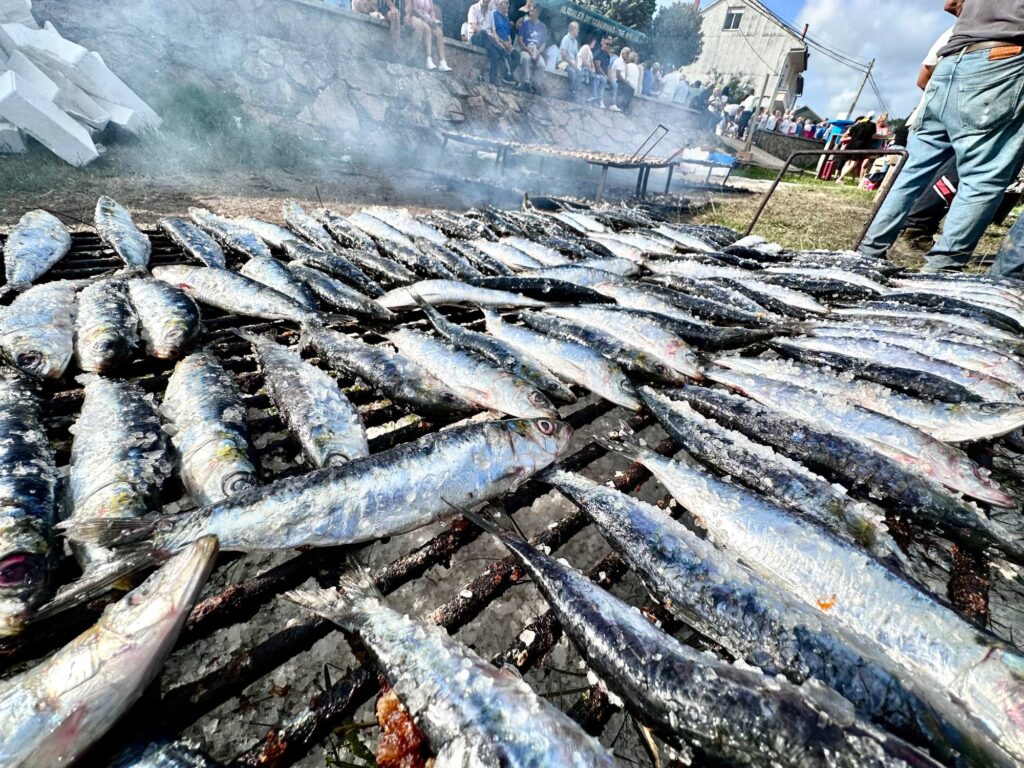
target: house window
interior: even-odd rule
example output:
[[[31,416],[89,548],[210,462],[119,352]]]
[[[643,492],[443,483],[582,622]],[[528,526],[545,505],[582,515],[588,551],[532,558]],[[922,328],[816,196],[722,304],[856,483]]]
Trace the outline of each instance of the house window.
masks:
[[[733,7],[728,9],[723,26],[723,30],[738,30],[744,11],[743,7]]]

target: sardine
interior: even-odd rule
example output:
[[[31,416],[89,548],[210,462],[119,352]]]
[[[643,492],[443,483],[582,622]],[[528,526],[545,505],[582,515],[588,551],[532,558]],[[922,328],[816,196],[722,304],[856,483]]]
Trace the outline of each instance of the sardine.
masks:
[[[240,268],[239,273],[290,298],[296,303],[307,310],[316,311],[318,307],[316,295],[305,282],[298,277],[286,266],[276,259],[272,258],[259,257],[250,259]]]
[[[446,243],[448,248],[455,251],[477,267],[483,273],[494,275],[512,275],[516,272],[496,259],[473,246],[468,241],[450,240]]]
[[[688,386],[664,393],[670,398],[687,402],[700,413],[726,427],[772,447],[784,455],[849,487],[860,497],[878,499],[896,511],[906,513],[913,519],[927,520],[941,527],[947,536],[975,548],[994,547],[1016,563],[1024,560],[1024,549],[1015,533],[980,510],[916,472],[853,439],[817,429],[803,421],[782,415],[749,399],[706,388]]]
[[[971,403],[951,404],[915,398],[868,381],[860,380],[831,369],[794,362],[742,357],[725,357],[716,359],[716,364],[738,371],[755,374],[811,389],[822,394],[840,397],[850,402],[909,424],[943,442],[951,443],[968,442],[997,437],[1024,426],[1024,405],[1004,403]]]
[[[361,209],[361,213],[374,217],[390,225],[412,239],[423,239],[433,243],[442,244],[447,240],[446,236],[437,229],[419,220],[407,210],[399,208],[393,208],[382,206],[373,206]]]
[[[153,401],[136,384],[87,374],[82,379],[84,386],[84,399],[81,411],[71,431],[73,436],[68,484],[68,515],[73,520],[125,518],[143,516],[156,505],[163,483],[171,474],[173,468],[167,438],[161,427],[160,419]],[[86,545],[74,548],[76,556],[84,571],[104,567],[111,559],[111,553],[104,548]]]
[[[479,221],[452,211],[441,209],[437,209],[420,218],[429,224],[440,230],[452,240],[469,240],[481,237],[486,237],[490,239],[495,237],[487,227]]]
[[[335,241],[320,222],[315,218],[306,212],[300,204],[293,200],[286,200],[282,206],[282,215],[289,228],[317,248],[331,252],[335,245]]]
[[[566,714],[539,696],[518,676],[498,669],[440,629],[390,609],[366,572],[345,574],[338,589],[287,592],[288,599],[359,635],[377,660],[385,676],[436,752],[438,765],[489,768],[521,768],[547,766],[566,768],[613,768],[617,764],[611,754]]]
[[[115,368],[130,357],[138,345],[139,337],[138,331],[139,319],[130,299],[127,280],[118,278],[100,279],[87,286],[78,294],[74,344],[77,362],[81,371],[105,373]]]
[[[472,261],[464,256],[461,251],[449,248],[446,243],[441,244],[418,238],[415,241],[416,246],[422,253],[433,261],[441,264],[459,279],[468,280],[482,277],[483,273]]]
[[[524,270],[543,268],[551,265],[546,265],[515,247],[503,242],[493,242],[482,238],[468,243],[473,247],[485,253],[492,258],[500,262],[510,269],[517,272]]]
[[[66,255],[72,244],[71,236],[60,220],[46,211],[37,209],[25,213],[10,231],[3,249],[6,283],[8,289],[22,290],[46,273]]]
[[[627,259],[623,259],[612,257],[589,257],[573,263],[577,267],[587,269],[594,269],[612,273],[619,276],[626,277],[636,276],[640,270],[639,266],[634,262]]]
[[[11,305],[0,309],[0,349],[9,363],[26,374],[40,378],[56,379],[63,375],[74,351],[74,325],[77,283],[72,281],[57,281],[31,287],[17,297]]]
[[[157,556],[175,551],[198,537],[214,533],[225,551],[257,551],[351,544],[387,537],[428,525],[515,489],[562,456],[573,431],[569,424],[547,419],[478,422],[443,430],[385,451],[248,490],[201,509],[165,516],[156,515],[137,524],[124,521],[76,521],[65,525],[72,539],[138,547]]]
[[[677,617],[734,655],[770,675],[782,674],[796,686],[818,680],[845,697],[863,717],[916,744],[940,749],[943,759],[952,759],[951,748],[987,766],[988,739],[953,701],[930,686],[917,685],[875,649],[823,616],[818,608],[804,604],[768,580],[747,569],[657,507],[574,474],[553,469],[542,476],[588,515],[616,551],[623,556],[656,598]],[[996,764],[1006,757],[999,753]]]
[[[692,348],[680,337],[654,319],[644,314],[593,306],[580,307],[555,307],[545,310],[551,314],[578,323],[606,331],[621,341],[638,346],[650,356],[660,361],[678,374],[693,379],[702,379],[698,358]]]
[[[236,314],[267,319],[286,320],[300,324],[318,321],[318,313],[299,304],[289,297],[247,277],[231,271],[183,265],[154,266],[153,276],[184,291],[197,301]]]
[[[666,238],[671,240],[688,251],[693,252],[702,252],[709,253],[714,251],[715,249],[702,240],[690,234],[685,233],[667,225],[660,225],[654,229],[654,232]]]
[[[412,239],[393,226],[379,219],[362,212],[358,212],[347,217],[347,222],[360,230],[378,243],[386,241],[415,252],[415,246]]]
[[[327,208],[318,208],[313,211],[312,216],[322,224],[340,245],[346,248],[363,250],[373,252],[377,250],[372,238],[356,227],[345,217]]]
[[[40,403],[32,389],[12,371],[0,371],[0,637],[15,635],[21,632],[33,609],[40,604],[48,589],[49,570],[55,564],[52,529],[56,521],[56,492],[58,477],[54,454],[43,429]]]
[[[706,296],[687,293],[659,284],[644,282],[633,284],[637,290],[641,290],[650,297],[682,310],[691,317],[695,317],[706,322],[725,325],[741,325],[755,327],[762,327],[782,319],[763,311],[750,311],[741,308],[732,303],[724,302]]]
[[[213,760],[199,749],[197,745],[188,740],[179,740],[173,741],[164,740],[153,742],[147,741],[133,745],[116,756],[110,768],[225,768],[222,764]]]
[[[217,551],[216,538],[206,537],[193,544],[102,614],[97,623],[34,668],[0,683],[0,764],[14,768],[47,768],[71,764],[112,727],[149,686],[171,650],[213,566]]]
[[[330,306],[345,312],[363,315],[379,320],[387,320],[394,317],[393,313],[357,290],[315,268],[309,267],[300,262],[292,261],[287,268],[311,293]]]
[[[339,388],[336,381],[324,371],[301,359],[295,350],[282,346],[267,338],[243,332],[239,334],[252,345],[269,396],[277,409],[282,421],[296,438],[305,455],[314,467],[319,468],[369,455],[366,431],[358,411]]]
[[[248,230],[264,241],[270,247],[279,250],[283,249],[286,242],[295,240],[296,236],[294,232],[279,225],[256,218],[243,217],[231,219],[232,222]]]
[[[521,418],[558,417],[558,412],[545,395],[530,384],[485,358],[456,347],[450,342],[407,328],[399,328],[386,336],[400,352],[442,381],[465,400],[482,408]]]
[[[247,258],[261,257],[271,257],[271,251],[262,239],[247,228],[225,217],[215,214],[205,208],[191,207],[187,210],[190,217],[195,224],[212,236],[223,246]],[[207,266],[223,266],[209,264]]]
[[[137,228],[129,212],[114,200],[106,196],[100,196],[95,207],[94,221],[97,232],[102,240],[107,244],[130,269],[145,270],[148,266],[152,247],[148,237]]]
[[[226,262],[224,253],[217,241],[202,229],[190,222],[180,217],[165,217],[158,220],[157,225],[163,230],[170,240],[183,250],[187,255],[197,260],[205,266],[213,268],[226,268]]]
[[[591,287],[601,284],[619,281],[625,279],[622,275],[591,266],[586,266],[578,264],[566,265],[568,266],[533,269],[525,270],[519,273],[522,277],[530,277],[556,279],[584,287]]]
[[[410,359],[383,345],[372,345],[338,332],[316,327],[306,327],[303,332],[302,340],[304,345],[311,346],[335,369],[349,376],[361,378],[388,398],[428,411],[471,413],[474,408],[450,388]]]
[[[745,293],[726,285],[709,280],[692,279],[674,275],[662,275],[647,277],[646,281],[667,287],[675,291],[699,298],[704,298],[739,308],[744,311],[760,315],[771,316],[772,313]]]
[[[432,305],[457,304],[467,304],[485,307],[544,307],[547,303],[523,295],[507,291],[476,287],[467,283],[455,280],[423,280],[408,286],[396,288],[381,297],[378,301],[384,307],[394,310],[415,308],[418,304],[417,298]]]
[[[989,402],[1021,402],[1021,392],[1014,386],[998,379],[968,369],[954,363],[946,362],[907,348],[869,339],[801,337],[802,338],[778,339],[772,344],[784,350],[801,350],[842,355],[878,365],[889,366],[921,372],[938,376]]]
[[[855,501],[842,490],[795,461],[776,453],[769,447],[755,443],[740,433],[728,429],[694,411],[687,403],[675,402],[647,386],[639,389],[642,400],[677,444],[700,461],[769,498],[819,521],[840,535],[860,545],[879,559],[913,577],[914,569],[888,531],[884,521],[884,512],[873,504]]]
[[[499,242],[517,249],[521,251],[531,258],[538,262],[543,266],[550,267],[566,265],[571,262],[568,258],[553,248],[547,247],[527,238],[508,237],[502,238]]]
[[[683,376],[636,344],[625,341],[597,327],[570,322],[562,318],[539,312],[520,312],[517,317],[528,327],[540,333],[583,345],[601,354],[625,370],[652,377],[664,382],[681,383],[685,380]]]
[[[950,333],[938,338],[911,331],[872,326],[853,327],[842,323],[811,328],[809,332],[815,337],[871,339],[909,349],[932,358],[956,365],[1011,384],[1019,390],[1024,389],[1024,365],[1010,357],[979,342],[969,342]]]
[[[576,403],[576,398],[569,387],[538,361],[495,338],[486,334],[470,330],[449,321],[438,311],[425,302],[421,308],[436,330],[444,337],[457,346],[475,353],[487,359],[523,380],[531,384],[549,397],[565,403]]]
[[[732,370],[710,369],[705,373],[709,379],[734,389],[776,410],[807,422],[824,431],[833,431],[860,442],[949,488],[996,506],[1013,507],[1017,504],[988,474],[962,452],[900,421],[857,406],[842,399],[819,394],[809,389],[768,378]]]
[[[641,405],[633,387],[619,366],[596,351],[575,342],[539,333],[533,330],[504,322],[500,316],[488,310],[484,310],[487,332],[520,352],[532,357],[564,380],[577,384],[616,404],[632,410],[639,410]]]
[[[964,297],[932,292],[907,290],[902,292],[890,292],[884,297],[887,302],[894,302],[905,305],[910,304],[917,305],[921,308],[966,316],[975,319],[982,319],[1000,329],[1020,335],[1024,333],[1024,324],[1000,309],[974,302]]]
[[[618,443],[623,452],[646,467],[692,515],[715,545],[727,550],[761,574],[883,650],[892,661],[902,666],[905,674],[930,682],[962,706],[1000,748],[1020,759],[1024,756],[1024,727],[1017,713],[1024,693],[1024,656],[955,614],[953,610],[816,523],[794,515],[752,493],[710,476],[686,456],[666,459],[629,439]]]
[[[409,246],[388,238],[383,238],[378,241],[378,249],[390,259],[401,263],[420,274],[431,278],[446,279],[455,279],[456,271],[450,268],[445,262],[426,250],[417,247],[416,243],[411,241]],[[374,219],[378,224],[385,224]]]
[[[800,687],[768,677],[754,669],[744,669],[682,645],[630,605],[609,593],[567,564],[539,551],[514,531],[503,513],[469,515],[503,542],[513,552],[549,604],[575,646],[610,689],[616,692],[641,722],[651,724],[656,733],[677,749],[693,749],[707,761],[736,765],[791,766],[904,766],[939,765],[912,747],[856,718],[848,701],[814,685]],[[677,532],[659,528],[651,533],[656,547]],[[634,520],[616,521],[617,525],[629,525]]]
[[[477,287],[508,291],[549,303],[595,303],[602,304],[615,303],[614,299],[590,288],[569,282],[551,278],[516,275],[478,278],[466,281]]]
[[[291,262],[320,269],[346,281],[371,298],[379,297],[385,292],[378,283],[367,276],[361,269],[340,253],[344,249],[336,249],[331,252],[324,251],[295,240],[285,241],[283,249],[286,256]],[[410,279],[415,280],[414,276],[409,272]]]
[[[185,292],[161,280],[150,278],[137,278],[128,281],[129,296],[139,318],[139,332],[148,354],[159,359],[179,359],[201,330],[201,316],[198,306]]]
[[[161,409],[170,423],[171,439],[177,456],[179,472],[187,493],[199,506],[215,503],[258,484],[258,472],[251,458],[245,404],[239,387],[217,358],[210,351],[199,351],[189,355],[177,363],[168,381]]]
[[[833,308],[832,319],[854,322],[862,322],[882,323],[898,328],[940,329],[947,328],[952,331],[959,331],[975,337],[1015,345],[1022,344],[1020,337],[979,320],[960,315],[928,312],[925,308],[912,305],[886,304],[880,303],[876,305]]]
[[[601,233],[609,231],[609,228],[602,224],[594,218],[583,213],[566,211],[559,211],[548,214],[551,218],[555,219],[564,225],[570,230],[576,234],[587,235],[591,233]]]

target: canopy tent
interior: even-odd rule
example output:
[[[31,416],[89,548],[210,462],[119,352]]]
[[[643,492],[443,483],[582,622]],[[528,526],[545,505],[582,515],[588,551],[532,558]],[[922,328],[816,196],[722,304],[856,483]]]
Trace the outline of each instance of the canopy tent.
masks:
[[[569,0],[535,0],[539,6],[553,12],[563,14],[581,23],[623,39],[634,44],[643,44],[647,38],[643,33],[619,23],[608,17],[584,6]]]

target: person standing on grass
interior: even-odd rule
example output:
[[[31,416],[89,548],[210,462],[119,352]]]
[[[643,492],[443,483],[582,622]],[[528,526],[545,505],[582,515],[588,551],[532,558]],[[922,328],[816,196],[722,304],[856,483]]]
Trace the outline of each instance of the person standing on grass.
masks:
[[[859,250],[868,256],[883,256],[896,239],[915,200],[924,192],[943,163],[956,156],[961,183],[947,216],[942,236],[927,256],[926,271],[960,270],[965,266],[997,210],[1005,190],[1024,159],[1024,31],[1024,0],[966,0],[949,42],[942,50],[925,92],[925,104],[908,144],[910,159],[874,219]],[[990,271],[994,274],[1019,277],[1024,269],[1024,259],[1017,248],[1009,248],[1000,252]]]

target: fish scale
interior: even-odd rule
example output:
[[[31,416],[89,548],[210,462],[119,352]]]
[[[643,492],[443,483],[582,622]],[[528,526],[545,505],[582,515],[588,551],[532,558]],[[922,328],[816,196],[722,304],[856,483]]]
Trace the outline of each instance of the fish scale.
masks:
[[[63,375],[74,352],[74,326],[77,290],[81,285],[72,281],[62,280],[34,286],[22,293],[8,307],[0,308],[0,347],[6,360],[22,372],[35,377],[56,379]]]
[[[152,247],[148,237],[137,228],[130,213],[125,208],[109,197],[103,196],[98,199],[95,210],[94,221],[97,232],[105,243],[110,246],[129,269],[144,270],[148,267]]]
[[[75,324],[75,354],[79,368],[86,372],[108,372],[128,359],[138,344],[138,316],[131,301],[126,279],[100,279],[86,287],[77,295],[77,310]]]
[[[23,215],[11,230],[4,245],[3,254],[7,288],[23,289],[47,272],[69,252],[72,242],[70,233],[56,217],[44,210],[32,210]]]

